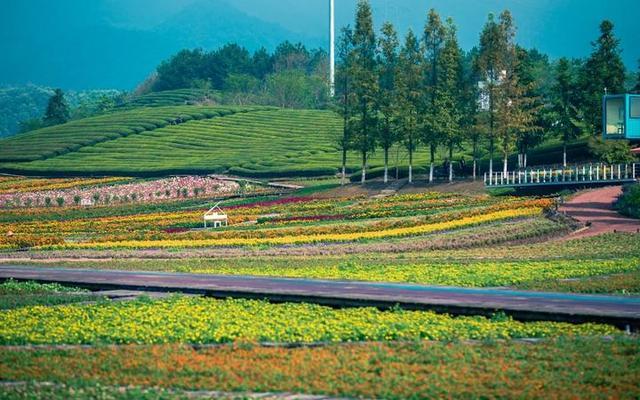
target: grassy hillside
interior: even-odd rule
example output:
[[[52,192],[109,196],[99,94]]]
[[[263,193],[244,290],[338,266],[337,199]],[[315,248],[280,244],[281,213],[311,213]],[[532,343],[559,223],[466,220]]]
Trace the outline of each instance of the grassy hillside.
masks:
[[[240,109],[246,113],[233,113],[228,109],[206,107],[144,108],[146,115],[168,115],[167,111],[175,109],[189,117],[206,113],[204,117],[225,114],[222,118],[199,118],[177,125],[170,125],[159,128],[129,133],[112,140],[101,140],[105,136],[112,139],[115,134],[108,135],[101,130],[96,131],[94,143],[89,142],[72,123],[56,128],[60,138],[46,142],[47,146],[68,150],[63,154],[56,157],[24,163],[12,163],[3,165],[16,171],[109,174],[139,175],[164,173],[217,172],[227,171],[238,174],[255,176],[276,175],[281,176],[331,174],[337,170],[340,158],[334,144],[334,138],[341,132],[340,119],[330,111],[279,110],[266,108]],[[44,131],[28,136],[21,136],[10,144],[22,158],[32,141],[44,138]],[[115,118],[121,118],[130,112],[111,115],[105,118],[115,125]],[[42,149],[33,152],[32,157],[48,154]],[[84,137],[86,145],[70,148]],[[104,118],[96,122],[106,123]],[[126,126],[122,129],[132,129]]]
[[[174,174],[228,173],[253,177],[283,177],[332,175],[340,168],[341,156],[336,144],[342,130],[342,120],[331,111],[278,109],[258,106],[237,107],[227,106],[163,105],[190,103],[204,94],[199,91],[185,90],[159,93],[138,97],[126,107],[136,107],[43,129],[0,140],[0,170],[6,172],[45,175],[96,175],[151,176]],[[557,163],[562,159],[560,143],[552,140],[529,154],[530,165]],[[390,175],[395,176],[395,165],[400,166],[400,175],[406,175],[408,156],[405,147],[399,144],[390,151]],[[569,160],[575,162],[589,156],[582,139],[569,147]],[[383,152],[379,149],[370,158],[370,177],[381,176]],[[419,175],[428,164],[428,152],[420,146],[414,157],[414,169]],[[466,159],[466,173],[470,173],[471,157],[467,145],[463,151],[455,151],[454,160],[458,175],[460,158]],[[356,174],[360,167],[360,154],[351,152],[348,159],[348,169]],[[441,167],[446,154],[443,148],[437,154],[437,166]],[[486,157],[480,164],[483,171],[488,168]],[[496,165],[501,166],[496,153]]]
[[[61,125],[49,127],[38,130],[17,135],[0,141],[0,162],[22,162],[49,158],[75,151],[81,148],[143,132],[148,132],[171,124],[182,123],[192,120],[207,119],[249,110],[254,108],[222,107],[201,107],[177,106],[175,107],[140,108],[127,111],[112,113],[74,121]]]

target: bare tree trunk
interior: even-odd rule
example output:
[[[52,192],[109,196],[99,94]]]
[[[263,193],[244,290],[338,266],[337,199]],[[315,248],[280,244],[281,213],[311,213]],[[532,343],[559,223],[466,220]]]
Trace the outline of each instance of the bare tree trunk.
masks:
[[[409,184],[413,183],[412,167],[413,161],[413,150],[411,149],[409,149],[409,161],[408,180]],[[410,143],[410,147],[412,147],[411,145]]]
[[[563,145],[563,167],[566,167],[567,165],[567,148],[566,141]]]
[[[492,137],[490,140],[490,151],[489,170],[489,175],[491,176],[493,173],[493,166],[494,148],[494,141]]]
[[[389,148],[387,147],[385,147],[384,152],[384,183],[388,183],[388,158]]]
[[[473,161],[473,180],[475,181],[477,178],[477,162],[475,158]]]
[[[434,165],[435,153],[435,149],[433,145],[430,145],[430,168],[429,179],[429,183],[433,183],[434,177]]]
[[[366,177],[367,159],[367,154],[364,150],[362,153],[362,169],[361,182],[363,185],[366,181]]]
[[[341,180],[341,184],[343,187],[346,183],[346,169],[347,153],[346,148],[344,148],[342,154],[342,163]]]
[[[452,183],[453,179],[453,157],[452,159],[453,151],[453,146],[450,145],[449,148],[449,183]]]
[[[525,152],[523,156],[524,156],[524,162],[523,162],[525,170],[527,167],[528,162],[527,159],[527,153]]]
[[[477,149],[478,145],[477,140],[474,140],[473,145],[473,180],[475,181],[477,177]]]
[[[506,176],[508,172],[508,155],[505,153],[503,160],[503,172],[504,176]]]

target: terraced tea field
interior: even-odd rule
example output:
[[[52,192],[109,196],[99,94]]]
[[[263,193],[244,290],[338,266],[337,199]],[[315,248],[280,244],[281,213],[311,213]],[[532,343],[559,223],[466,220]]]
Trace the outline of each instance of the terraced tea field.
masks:
[[[48,160],[29,163],[27,167],[31,170],[54,171],[92,172],[99,171],[106,174],[134,174],[140,172],[152,172],[171,171],[175,173],[186,173],[190,171],[221,172],[229,170],[234,173],[256,176],[266,174],[331,174],[337,170],[337,152],[329,138],[340,131],[339,119],[329,112],[314,111],[264,110],[236,114],[218,118],[192,121],[182,124],[169,126],[78,149],[78,151]]]
[[[240,112],[250,111],[255,108],[175,106],[175,107],[141,108],[127,111],[112,113],[70,122],[66,124],[49,127],[15,136],[0,141],[0,162],[20,162],[45,159],[76,151],[84,147],[158,129],[173,124],[178,124],[193,120],[210,119]]]
[[[136,96],[121,106],[121,108],[125,109],[129,108],[148,107],[177,106],[182,105],[192,105],[213,100],[212,97],[215,97],[215,93],[206,90],[194,89],[177,89],[179,90],[174,90],[158,92],[154,92],[140,96]]]

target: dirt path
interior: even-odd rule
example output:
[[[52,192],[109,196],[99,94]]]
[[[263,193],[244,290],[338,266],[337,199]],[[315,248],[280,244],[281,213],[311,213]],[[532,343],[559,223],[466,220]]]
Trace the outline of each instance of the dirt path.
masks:
[[[590,225],[587,229],[575,234],[570,238],[593,236],[603,233],[611,232],[615,231],[620,232],[637,232],[640,228],[640,221],[622,216],[613,209],[613,204],[620,195],[622,191],[622,186],[614,186],[590,190],[579,194],[560,207],[560,211],[576,219],[586,225]]]

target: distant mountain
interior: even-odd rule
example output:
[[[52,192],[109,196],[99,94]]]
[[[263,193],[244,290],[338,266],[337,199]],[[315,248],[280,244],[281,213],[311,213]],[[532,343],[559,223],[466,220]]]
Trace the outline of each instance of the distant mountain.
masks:
[[[224,0],[207,0],[191,4],[153,28],[143,29],[113,23],[108,12],[101,6],[85,5],[94,2],[25,0],[29,6],[12,5],[11,12],[0,17],[0,50],[3,60],[0,64],[0,84],[19,84],[30,82],[35,84],[75,89],[111,87],[121,89],[131,89],[151,73],[161,61],[183,48],[201,47],[205,49],[212,49],[230,42],[236,42],[252,50],[264,46],[271,49],[283,40],[302,41],[312,47],[322,45],[322,41],[291,32],[274,23],[266,22],[241,12]]]
[[[157,27],[154,31],[158,36],[171,41],[173,45],[180,48],[191,47],[200,47],[206,49],[216,48],[227,43],[236,42],[253,51],[263,47],[273,49],[280,43],[286,40],[294,42],[302,42],[311,47],[326,46],[326,43],[322,40],[290,31],[275,23],[266,22],[258,18],[239,11],[225,0],[202,0],[189,6]]]

